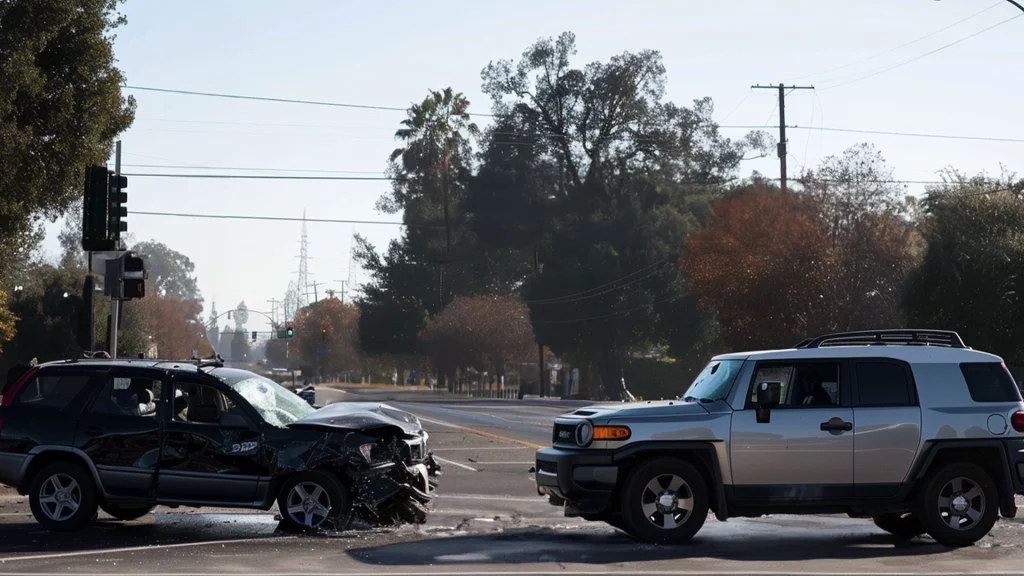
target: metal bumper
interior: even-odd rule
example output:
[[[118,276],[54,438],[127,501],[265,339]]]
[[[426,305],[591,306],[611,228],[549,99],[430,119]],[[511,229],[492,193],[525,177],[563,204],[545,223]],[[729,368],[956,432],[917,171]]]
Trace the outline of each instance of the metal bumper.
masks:
[[[1024,440],[1013,440],[1005,443],[1009,465],[1011,479],[1014,493],[1024,495]]]
[[[565,505],[567,515],[581,515],[590,516],[599,515],[608,509],[618,483],[619,468],[613,461],[613,452],[603,450],[568,450],[553,448],[538,450],[536,457],[536,480],[538,493],[548,496],[552,505]]]

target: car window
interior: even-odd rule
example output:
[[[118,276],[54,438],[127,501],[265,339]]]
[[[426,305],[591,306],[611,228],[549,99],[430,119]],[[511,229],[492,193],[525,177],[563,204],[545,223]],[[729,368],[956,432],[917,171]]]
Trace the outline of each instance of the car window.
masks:
[[[783,364],[772,364],[758,367],[751,391],[751,403],[756,403],[756,392],[761,382],[781,382],[780,407],[811,407],[836,406],[840,404],[839,364],[835,362],[802,362],[789,365]]]
[[[89,375],[72,375],[50,374],[37,376],[22,388],[15,400],[15,404],[60,409],[67,407],[74,398],[83,390],[90,380]]]
[[[161,380],[149,377],[140,377],[120,375],[115,375],[108,378],[103,388],[97,396],[90,408],[90,412],[100,414],[143,417],[156,417],[157,403],[161,400],[162,388]]]
[[[189,415],[189,410],[200,405],[215,406],[219,414],[230,413],[243,414],[222,392],[209,385],[184,381],[175,382],[172,404],[172,416],[175,421],[190,422]]]
[[[1022,398],[1013,378],[1007,369],[1000,363],[990,362],[988,363],[966,363],[960,364],[960,368],[967,384],[970,395],[974,402],[1019,402]]]
[[[908,377],[907,371],[902,365],[891,362],[879,362],[861,361],[856,363],[857,393],[857,406],[865,407],[908,406],[913,405],[914,396],[911,381]]]

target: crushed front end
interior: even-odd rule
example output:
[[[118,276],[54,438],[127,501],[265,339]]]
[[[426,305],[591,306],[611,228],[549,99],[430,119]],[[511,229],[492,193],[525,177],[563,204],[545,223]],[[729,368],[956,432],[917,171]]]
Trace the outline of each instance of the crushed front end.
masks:
[[[422,430],[420,435],[413,437],[394,435],[384,436],[374,443],[367,459],[368,466],[358,472],[358,477],[353,479],[353,511],[355,517],[371,525],[377,526],[404,523],[422,524],[426,521],[428,509],[441,472],[440,467],[427,447],[428,434]]]

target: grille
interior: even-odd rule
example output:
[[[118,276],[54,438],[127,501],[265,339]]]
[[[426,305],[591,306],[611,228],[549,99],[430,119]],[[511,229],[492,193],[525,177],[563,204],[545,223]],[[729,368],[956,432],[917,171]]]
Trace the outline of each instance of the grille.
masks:
[[[537,470],[540,471],[553,474],[557,474],[557,462],[545,461],[541,460],[537,462]]]
[[[571,424],[555,423],[553,430],[553,436],[552,440],[554,444],[575,444],[575,434],[576,424]]]

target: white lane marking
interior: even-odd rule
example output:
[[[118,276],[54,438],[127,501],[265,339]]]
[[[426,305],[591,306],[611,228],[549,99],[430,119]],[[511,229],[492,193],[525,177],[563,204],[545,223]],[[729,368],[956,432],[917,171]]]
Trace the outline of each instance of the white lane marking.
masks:
[[[445,427],[461,430],[491,439],[503,441],[537,449],[541,449],[548,448],[548,446],[537,444],[497,434],[445,422],[418,416],[420,422],[426,422]]]
[[[445,459],[439,456],[435,456],[435,459],[444,463],[458,467],[468,470],[472,472],[478,472],[479,470],[470,466],[457,462]]]
[[[434,497],[438,499],[463,500],[498,501],[522,502],[537,503],[545,503],[546,501],[540,495],[536,498],[514,497],[506,495],[448,494],[438,494]]]
[[[0,558],[0,565],[10,562],[33,560],[46,560],[73,557],[106,554],[180,548],[201,546],[233,544],[272,540],[289,540],[297,538],[293,536],[269,536],[271,537],[222,540],[157,545],[150,545],[71,552]]]
[[[964,572],[838,572],[751,571],[673,570],[641,570],[633,573],[645,576],[692,576],[696,574],[711,576],[808,576],[955,576]],[[438,572],[433,571],[399,572],[312,572],[299,574],[343,576],[543,576],[555,573],[567,576],[621,576],[624,571],[573,571],[557,570],[503,571],[482,571],[474,569],[470,571]],[[123,573],[122,576],[222,576],[223,572],[211,573],[196,572],[146,573]],[[989,571],[985,572],[968,572],[973,576],[1002,576],[1013,573],[1004,571]],[[39,576],[39,572],[3,572],[7,576]],[[281,573],[260,573],[252,572],[246,576],[279,576]],[[96,573],[61,573],[65,576],[95,576]]]
[[[491,462],[479,461],[473,463],[480,465],[534,465],[536,461],[514,462]]]
[[[461,451],[493,450],[534,450],[533,448],[525,446],[490,446],[486,447],[468,447],[446,448],[431,448],[431,452]]]

